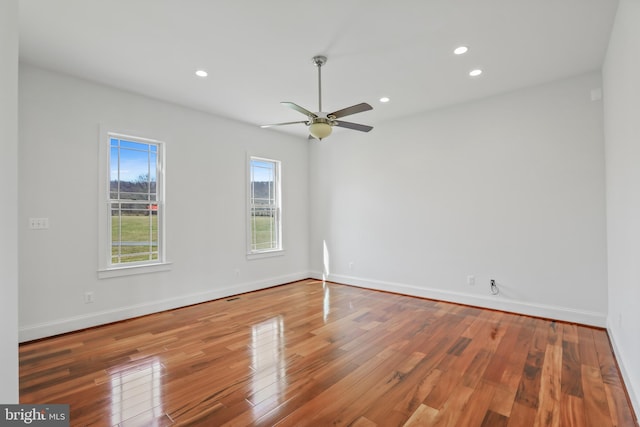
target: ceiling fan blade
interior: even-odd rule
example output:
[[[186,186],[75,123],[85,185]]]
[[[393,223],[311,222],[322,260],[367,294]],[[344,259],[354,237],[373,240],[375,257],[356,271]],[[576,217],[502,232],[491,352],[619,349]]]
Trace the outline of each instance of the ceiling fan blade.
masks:
[[[361,103],[327,114],[330,116],[337,119],[343,117],[361,112],[371,110],[374,108],[372,106],[366,103]]]
[[[271,127],[287,125],[294,124],[298,124],[303,123],[301,124],[306,124],[309,122],[305,121],[298,121],[294,122],[288,122],[272,124],[261,125],[260,127],[263,128],[267,128]]]
[[[365,125],[349,122],[339,121],[335,121],[335,125],[337,126],[360,131],[364,132],[368,132],[374,128],[371,126]]]
[[[285,106],[295,110],[311,118],[317,118],[318,116],[314,113],[292,102],[281,102],[281,104]]]

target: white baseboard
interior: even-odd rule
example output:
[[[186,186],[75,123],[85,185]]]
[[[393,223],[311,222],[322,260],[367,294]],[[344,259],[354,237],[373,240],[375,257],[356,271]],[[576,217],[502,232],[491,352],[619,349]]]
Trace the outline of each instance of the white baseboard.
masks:
[[[634,384],[635,384],[626,367],[628,360],[624,355],[624,353],[618,343],[614,329],[612,326],[611,322],[608,322],[607,330],[616,360],[619,368],[630,400],[637,417],[640,415],[640,402],[639,397],[640,397],[634,388]]]
[[[286,275],[214,289],[209,291],[138,304],[76,316],[38,324],[27,325],[19,327],[19,341],[24,342],[105,324],[163,311],[191,305],[266,288],[286,283],[309,278],[309,272],[305,271]]]
[[[349,285],[431,299],[510,312],[527,315],[600,327],[606,327],[606,313],[587,311],[564,307],[530,303],[508,299],[501,295],[499,297],[475,295],[416,286],[406,284],[389,282],[343,275],[330,274],[326,280]],[[314,271],[310,273],[312,278],[321,280],[323,276],[322,272]]]
[[[149,314],[257,290],[310,277],[321,280],[323,275],[320,271],[309,272],[305,271],[216,289],[204,292],[128,306],[36,324],[21,326],[19,330],[19,341],[23,342]],[[606,315],[602,313],[584,311],[563,307],[527,303],[500,298],[485,297],[476,295],[451,292],[399,283],[394,283],[343,275],[331,275],[325,280],[366,288],[487,308],[601,327],[606,327]]]

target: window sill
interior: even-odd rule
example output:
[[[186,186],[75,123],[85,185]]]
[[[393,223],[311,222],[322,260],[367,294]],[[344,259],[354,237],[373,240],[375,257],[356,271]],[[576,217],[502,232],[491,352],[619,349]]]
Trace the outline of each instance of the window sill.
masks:
[[[103,279],[127,276],[141,274],[148,274],[172,270],[172,262],[166,262],[164,263],[116,267],[98,270],[98,278]]]
[[[268,258],[272,257],[283,256],[286,252],[282,249],[276,249],[278,250],[273,250],[257,252],[252,252],[247,254],[247,259],[250,260]]]

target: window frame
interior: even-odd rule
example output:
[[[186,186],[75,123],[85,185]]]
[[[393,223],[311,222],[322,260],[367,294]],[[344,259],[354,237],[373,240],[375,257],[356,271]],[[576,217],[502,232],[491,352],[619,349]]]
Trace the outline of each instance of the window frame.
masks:
[[[101,126],[100,132],[99,173],[99,235],[98,241],[99,249],[98,278],[106,278],[170,270],[171,263],[167,262],[166,239],[166,198],[165,194],[166,182],[165,171],[166,157],[166,143],[162,140],[151,138],[139,132],[135,132],[116,130],[110,127]],[[146,144],[152,144],[156,146],[156,189],[157,219],[158,241],[157,245],[158,255],[157,259],[124,263],[112,263],[112,225],[111,208],[112,202],[110,190],[111,172],[111,138]]]
[[[282,225],[283,221],[282,206],[282,161],[275,159],[261,156],[247,155],[247,195],[246,199],[247,203],[247,218],[246,222],[247,236],[247,259],[256,259],[283,255],[284,253]],[[267,162],[275,164],[274,177],[274,185],[275,201],[274,205],[276,214],[275,216],[276,247],[264,249],[253,249],[253,238],[252,215],[254,205],[252,197],[252,165],[253,161]]]

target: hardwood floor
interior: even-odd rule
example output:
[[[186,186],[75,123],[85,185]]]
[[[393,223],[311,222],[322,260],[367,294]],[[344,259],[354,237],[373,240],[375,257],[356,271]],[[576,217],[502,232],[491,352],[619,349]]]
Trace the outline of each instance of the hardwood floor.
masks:
[[[166,426],[171,425],[240,426],[306,426],[346,425],[359,427],[382,426],[636,426],[605,330],[310,280],[300,282],[20,345],[20,398],[22,403],[70,403],[72,425]]]

